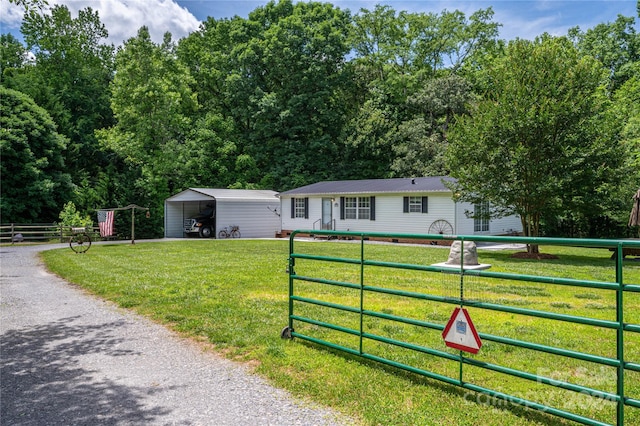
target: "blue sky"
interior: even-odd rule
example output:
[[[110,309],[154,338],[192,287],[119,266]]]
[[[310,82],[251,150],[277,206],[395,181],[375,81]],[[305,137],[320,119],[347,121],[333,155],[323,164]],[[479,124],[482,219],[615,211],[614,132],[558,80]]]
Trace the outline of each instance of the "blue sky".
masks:
[[[556,35],[564,35],[569,28],[576,26],[586,29],[601,23],[614,21],[618,14],[637,17],[636,0],[618,1],[603,1],[575,0],[563,1],[555,0],[533,1],[528,0],[490,1],[462,1],[450,0],[446,1],[424,0],[420,1],[396,0],[332,0],[331,3],[338,7],[356,12],[362,8],[373,9],[376,4],[390,5],[397,11],[404,10],[412,12],[427,12],[439,13],[446,9],[450,11],[458,9],[464,12],[467,17],[479,9],[493,8],[495,21],[502,23],[501,38],[512,39],[516,37],[531,38],[546,32]],[[247,17],[249,12],[268,2],[265,1],[244,0],[234,1],[205,0],[178,0],[177,3],[186,8],[199,20],[203,20],[210,16],[217,18],[235,16]]]
[[[555,35],[565,35],[570,27],[579,26],[583,31],[603,22],[613,22],[619,14],[636,17],[636,30],[640,31],[637,12],[637,0],[572,0],[568,1],[552,0],[467,1],[457,0],[442,1],[388,0],[331,0],[332,4],[355,13],[362,8],[373,9],[376,4],[391,5],[396,11],[405,10],[411,12],[439,13],[446,9],[452,11],[457,9],[465,13],[467,17],[477,10],[492,7],[494,11],[494,21],[501,23],[500,37],[509,40],[517,37],[531,39],[545,32]],[[198,29],[199,24],[210,16],[217,19],[235,16],[247,17],[250,12],[268,1],[244,0],[48,0],[50,4],[65,4],[75,17],[78,10],[88,7],[97,10],[110,35],[109,41],[117,45],[134,36],[142,24],[148,26],[154,40],[160,42],[164,33],[169,30],[178,39]],[[0,32],[18,34],[23,11],[4,0],[0,0]]]

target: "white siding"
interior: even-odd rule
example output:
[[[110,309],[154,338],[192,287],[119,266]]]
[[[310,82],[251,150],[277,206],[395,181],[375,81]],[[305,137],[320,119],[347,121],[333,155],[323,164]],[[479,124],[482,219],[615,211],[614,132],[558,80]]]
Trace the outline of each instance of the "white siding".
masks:
[[[165,201],[165,223],[164,225],[165,229],[164,236],[167,238],[180,238],[184,237],[182,227],[183,220],[182,209],[182,203],[169,203]]]
[[[310,230],[314,229],[314,222],[321,218],[322,206],[322,198],[309,198],[309,219],[291,217],[291,197],[282,197],[280,201],[281,221],[281,229],[286,230],[294,230],[301,229]],[[336,206],[333,209],[333,218],[336,219]],[[316,225],[316,229],[320,229],[320,224],[319,221]],[[339,210],[337,210],[337,217],[339,217]]]
[[[229,225],[239,225],[242,238],[255,238],[274,237],[276,233],[280,231],[280,218],[275,212],[279,207],[279,201],[274,191],[238,190],[203,188],[185,190],[165,200],[165,238],[181,238],[185,237],[183,230],[184,219],[194,216],[206,208],[207,204],[216,203],[216,237],[219,230]]]
[[[459,203],[457,209],[458,235],[505,235],[523,231],[519,216],[510,216],[498,219],[492,219],[489,223],[489,231],[485,232],[474,232],[474,219],[467,217],[466,212],[473,212],[474,206],[468,203]]]
[[[450,193],[435,193],[419,194],[375,194],[375,220],[350,219],[340,220],[340,196],[335,196],[332,205],[332,212],[336,230],[340,231],[427,234],[431,225],[438,220],[445,220],[451,224],[454,234],[463,235],[474,235],[474,219],[466,217],[465,210],[472,210],[474,206],[467,204],[455,204]],[[309,230],[320,229],[320,221],[322,214],[322,197],[309,197],[309,219],[291,217],[291,196],[281,196],[282,230]],[[519,218],[514,216],[490,221],[488,235],[499,235],[521,230]],[[428,196],[428,213],[403,213],[403,196]]]
[[[518,233],[522,232],[522,224],[519,216],[510,216],[502,218],[493,220],[490,223],[490,233],[493,235],[500,235],[507,234]]]
[[[242,238],[274,238],[276,233],[280,231],[280,217],[273,212],[279,208],[279,202],[275,197],[272,201],[266,201],[262,200],[252,201],[218,201],[217,205],[216,224],[216,236],[219,231],[225,227],[229,228],[233,225],[238,225]]]
[[[435,220],[444,219],[454,225],[454,204],[449,194],[436,193],[438,194],[375,194],[375,220],[361,219],[340,219],[340,197],[334,197],[332,212],[336,230],[341,231],[372,232],[413,233],[425,234]],[[282,213],[282,230],[294,230],[298,229],[307,230],[320,229],[320,221],[322,213],[322,197],[309,197],[309,219],[291,218],[291,197],[282,197],[281,203]],[[403,213],[403,198],[405,196],[428,196],[428,213]]]

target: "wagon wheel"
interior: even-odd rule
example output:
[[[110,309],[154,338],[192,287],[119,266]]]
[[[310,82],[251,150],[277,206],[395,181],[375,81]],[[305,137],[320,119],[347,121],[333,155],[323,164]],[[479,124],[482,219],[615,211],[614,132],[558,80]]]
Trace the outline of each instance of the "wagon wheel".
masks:
[[[79,233],[70,238],[69,243],[70,247],[74,252],[79,253],[84,253],[90,248],[91,244],[91,240],[90,236],[86,233]]]
[[[453,235],[453,227],[447,220],[442,219],[434,221],[429,227],[428,234]]]
[[[284,339],[292,339],[292,334],[291,334],[294,330],[288,326],[286,326],[281,332],[281,338]]]

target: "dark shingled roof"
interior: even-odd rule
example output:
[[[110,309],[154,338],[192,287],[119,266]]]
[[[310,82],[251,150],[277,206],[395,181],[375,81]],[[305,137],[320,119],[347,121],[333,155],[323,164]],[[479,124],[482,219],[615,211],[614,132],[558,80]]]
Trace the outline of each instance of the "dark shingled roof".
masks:
[[[279,195],[294,195],[298,196],[305,195],[327,195],[350,194],[385,193],[438,192],[451,192],[444,184],[443,181],[455,182],[454,178],[443,176],[435,177],[401,178],[334,181],[320,182],[280,193]]]

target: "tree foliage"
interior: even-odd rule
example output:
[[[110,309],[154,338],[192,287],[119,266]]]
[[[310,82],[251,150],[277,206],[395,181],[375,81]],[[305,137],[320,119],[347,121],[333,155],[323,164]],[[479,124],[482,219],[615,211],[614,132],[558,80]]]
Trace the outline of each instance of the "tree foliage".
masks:
[[[523,213],[528,232],[599,236],[623,235],[626,193],[638,183],[638,41],[634,18],[623,17],[585,30],[571,29],[568,40],[545,35],[535,42],[500,40],[492,8],[481,9],[468,15],[458,10],[435,13],[408,13],[386,5],[352,12],[323,2],[272,1],[253,10],[247,18],[207,19],[198,30],[175,43],[168,33],[162,43],[153,43],[146,27],[117,50],[104,42],[108,34],[97,13],[88,7],[73,17],[65,5],[44,8],[45,0],[9,0],[26,8],[22,29],[26,46],[9,34],[0,38],[1,85],[24,93],[49,114],[40,125],[48,129],[52,121],[65,142],[58,152],[74,185],[64,187],[62,198],[46,196],[49,210],[64,210],[65,203],[72,200],[79,213],[93,215],[94,209],[136,204],[151,207],[151,218],[135,225],[141,236],[162,236],[164,198],[187,187],[223,187],[283,190],[324,180],[440,175],[477,176],[484,186],[463,187],[466,200],[479,193],[493,202],[494,214]],[[32,212],[11,214],[15,220],[33,221]],[[9,198],[2,192],[6,206],[23,202]],[[621,185],[619,176],[630,177]],[[130,228],[123,221],[118,229]]]
[[[71,197],[72,189],[71,179],[65,168],[64,155],[67,145],[67,139],[58,133],[55,125],[48,113],[25,94],[0,86],[0,122],[1,188],[0,204],[3,222],[52,222],[58,217],[59,207]]]
[[[101,149],[94,135],[94,130],[112,124],[113,117],[110,107],[109,83],[113,72],[113,47],[102,42],[108,34],[97,13],[90,8],[80,11],[77,17],[73,17],[66,6],[54,5],[49,13],[37,13],[37,8],[32,8],[25,16],[21,29],[27,46],[21,52],[29,51],[34,59],[14,64],[3,73],[2,83],[6,86],[28,94],[37,104],[46,109],[56,124],[59,132],[68,138],[67,148],[64,153],[67,169],[76,187],[73,199],[81,210],[89,210],[96,207],[93,203],[104,203],[109,195],[97,190],[109,162],[109,153]]]
[[[167,198],[177,189],[181,189],[181,181],[185,178],[184,159],[189,156],[187,140],[193,124],[191,116],[198,108],[196,96],[190,89],[191,78],[186,67],[176,60],[170,34],[166,34],[162,45],[154,44],[147,28],[142,26],[137,36],[127,41],[116,55],[116,73],[112,86],[111,106],[117,122],[113,127],[96,131],[102,145],[124,159],[125,163],[139,171],[137,179],[133,183],[139,196],[137,203],[148,203]],[[157,213],[153,219],[159,220]]]
[[[600,191],[620,177],[617,173],[624,157],[611,126],[604,120],[608,105],[603,88],[604,74],[601,64],[590,57],[581,57],[566,39],[544,36],[533,42],[518,40],[509,43],[505,56],[487,71],[492,87],[474,105],[470,116],[460,116],[451,130],[447,158],[451,174],[459,180],[454,189],[459,199],[473,203],[489,201],[494,215],[518,214],[521,218],[526,236],[539,236],[541,220],[570,211],[585,215],[595,211],[606,202]]]
[[[21,68],[26,60],[26,49],[19,40],[10,34],[2,34],[0,37],[0,82],[4,82],[4,73],[12,70]]]
[[[640,34],[636,33],[634,26],[635,18],[620,16],[612,23],[602,23],[584,32],[580,31],[579,27],[575,27],[569,30],[569,34],[582,54],[590,55],[596,58],[609,70],[612,89],[617,89],[628,79],[638,74],[635,65],[640,61]]]
[[[237,51],[239,66],[245,73],[242,77],[242,85],[238,86],[231,98],[232,104],[245,110],[238,118],[250,117],[244,136],[252,143],[244,152],[254,158],[258,167],[266,173],[264,182],[279,188],[291,188],[300,183],[325,179],[331,176],[334,165],[339,159],[338,137],[346,111],[343,99],[347,81],[342,71],[349,48],[347,42],[349,15],[327,3],[301,2],[294,5],[288,0],[270,4],[251,13],[247,25],[262,30]]]

